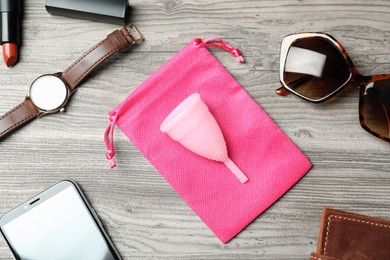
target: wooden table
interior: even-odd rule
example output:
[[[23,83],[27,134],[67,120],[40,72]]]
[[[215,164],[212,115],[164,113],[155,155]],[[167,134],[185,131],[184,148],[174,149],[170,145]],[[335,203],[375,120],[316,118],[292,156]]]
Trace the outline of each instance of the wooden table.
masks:
[[[388,0],[368,1],[364,0],[260,1],[187,1],[181,0],[147,1],[133,0],[130,21],[137,24],[147,39],[142,45],[117,55],[86,80],[73,97],[65,113],[53,115],[36,120],[0,142],[1,155],[0,164],[0,214],[4,213],[62,179],[71,178],[79,183],[99,215],[124,259],[308,259],[309,253],[315,250],[322,207],[326,206],[390,219],[390,173],[389,144],[372,137],[358,125],[358,90],[350,87],[337,97],[322,105],[311,104],[293,96],[282,97],[275,95],[274,90],[278,87],[279,51],[281,39],[287,34],[303,31],[329,32],[345,46],[355,64],[363,74],[390,73],[390,4]],[[194,37],[219,37],[240,48],[247,62],[239,65],[233,57],[220,50],[211,50],[215,55],[255,100],[312,161],[314,167],[298,184],[228,244],[222,244],[193,212],[127,138],[120,131],[116,131],[117,170],[110,170],[106,160],[103,133],[108,122],[107,113],[131,93],[140,84]],[[22,101],[31,82],[39,75],[63,70],[85,51],[115,29],[116,25],[52,16],[46,12],[43,0],[28,0],[26,4],[23,26],[23,45],[20,62],[10,70],[0,63],[0,115]],[[0,247],[0,259],[11,259],[11,254],[3,241]]]

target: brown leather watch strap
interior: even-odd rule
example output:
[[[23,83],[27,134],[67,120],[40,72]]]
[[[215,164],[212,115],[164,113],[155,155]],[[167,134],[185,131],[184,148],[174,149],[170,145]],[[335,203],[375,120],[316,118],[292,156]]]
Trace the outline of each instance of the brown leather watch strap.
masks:
[[[131,45],[135,45],[144,39],[137,29],[134,25],[128,25],[116,30],[110,34],[102,41],[97,44],[76,61],[60,75],[67,83],[73,92],[80,82],[94,69],[100,64],[115,53],[119,52],[125,49]],[[134,37],[130,34],[130,30],[134,31],[138,35]]]
[[[0,140],[9,133],[19,127],[23,125],[31,120],[39,116],[39,111],[35,107],[31,101],[28,97],[25,101],[20,104],[2,116],[0,118]]]
[[[135,45],[144,40],[142,35],[134,25],[127,25],[109,34],[104,40],[97,44],[76,61],[61,74],[61,78],[67,83],[70,89],[70,95],[74,92],[79,83],[94,69],[100,64],[115,53],[125,49],[131,45]],[[54,113],[49,111],[39,111],[30,99],[27,97],[24,102],[17,106],[7,113],[0,117],[0,139],[1,139],[15,129],[21,126],[40,115]]]

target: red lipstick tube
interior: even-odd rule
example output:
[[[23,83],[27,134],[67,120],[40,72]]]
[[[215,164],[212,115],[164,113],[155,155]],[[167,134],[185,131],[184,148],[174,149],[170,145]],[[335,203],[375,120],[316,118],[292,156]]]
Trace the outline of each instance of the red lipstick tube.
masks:
[[[20,23],[22,11],[21,5],[21,0],[0,0],[0,42],[2,46],[3,57],[6,64],[9,67],[13,66],[17,62],[18,58],[18,48],[21,42],[21,28]]]

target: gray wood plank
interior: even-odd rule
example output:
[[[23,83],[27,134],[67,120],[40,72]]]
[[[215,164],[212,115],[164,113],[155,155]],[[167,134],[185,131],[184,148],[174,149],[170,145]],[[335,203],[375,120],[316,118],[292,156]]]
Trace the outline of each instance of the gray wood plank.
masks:
[[[363,74],[390,73],[390,2],[386,0],[371,1],[357,0],[312,0],[290,1],[286,0],[238,1],[186,1],[182,0],[152,1],[133,0],[130,21],[137,24],[147,39],[142,45],[118,55],[109,61],[86,81],[71,100],[66,113],[44,117],[28,125],[0,143],[1,156],[0,161],[0,215],[6,212],[42,190],[65,178],[72,178],[80,184],[102,220],[124,259],[308,259],[309,253],[315,250],[322,207],[326,206],[390,219],[390,175],[389,144],[371,137],[358,125],[358,91],[352,88],[346,89],[339,96],[322,105],[309,104],[293,96],[279,97],[273,93],[278,86],[279,49],[282,36],[301,31],[324,31],[330,33],[344,45],[356,65]],[[116,131],[116,140],[118,169],[109,171],[105,156],[103,133],[108,121],[106,113],[118,104],[140,84],[194,37],[219,37],[240,48],[247,62],[238,65],[233,57],[219,50],[211,50],[221,62],[280,127],[307,155],[314,164],[313,169],[283,197],[228,244],[222,244],[170,187],[153,167],[120,131]],[[51,16],[45,10],[43,0],[26,1],[25,17],[23,21],[24,39],[20,62],[11,70],[0,64],[0,115],[22,101],[31,82],[39,75],[63,70],[90,47],[115,29],[115,25]],[[11,255],[5,243],[1,240],[0,259],[10,259]]]

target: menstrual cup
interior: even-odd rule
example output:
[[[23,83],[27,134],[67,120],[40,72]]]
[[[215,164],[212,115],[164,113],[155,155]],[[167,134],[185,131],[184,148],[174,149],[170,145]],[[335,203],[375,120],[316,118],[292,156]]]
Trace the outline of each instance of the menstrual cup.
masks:
[[[220,128],[218,124],[206,105],[201,99],[200,95],[198,93],[194,93],[177,106],[166,118],[160,126],[160,130],[168,135],[174,140],[178,142],[191,151],[203,157],[224,163],[237,178],[244,184],[248,179],[245,175],[228,156],[226,143]]]

